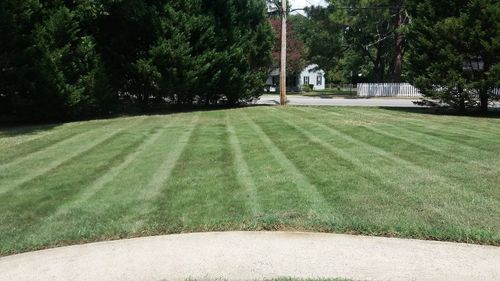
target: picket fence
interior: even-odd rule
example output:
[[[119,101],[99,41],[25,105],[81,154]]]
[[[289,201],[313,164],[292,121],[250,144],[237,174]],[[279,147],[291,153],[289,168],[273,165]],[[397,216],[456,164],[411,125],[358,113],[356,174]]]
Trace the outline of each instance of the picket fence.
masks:
[[[359,83],[357,86],[357,96],[362,97],[422,97],[422,95],[417,88],[408,83]]]

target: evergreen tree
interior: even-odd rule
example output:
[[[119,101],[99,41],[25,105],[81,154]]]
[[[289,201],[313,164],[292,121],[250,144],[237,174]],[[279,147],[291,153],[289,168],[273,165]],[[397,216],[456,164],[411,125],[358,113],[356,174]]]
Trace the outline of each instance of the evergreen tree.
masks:
[[[0,29],[0,35],[3,43],[0,52],[0,59],[2,67],[2,74],[0,80],[1,90],[9,105],[10,113],[22,118],[50,119],[85,115],[97,112],[109,95],[106,78],[102,68],[93,37],[85,33],[83,22],[88,19],[89,7],[81,7],[85,3],[67,5],[62,1],[55,1],[41,4],[37,1],[24,1],[8,0],[2,4],[2,11],[6,14],[1,16]]]
[[[498,99],[498,95],[493,94],[495,88],[499,88],[500,38],[500,2],[492,0],[458,0],[445,2],[426,0],[427,1],[412,2],[411,10],[414,20],[410,32],[411,51],[409,64],[415,85],[428,97],[437,99],[464,112],[468,108],[478,108],[484,112],[488,110],[488,104],[491,100]]]
[[[269,66],[272,32],[265,19],[265,6],[263,2],[254,0],[240,1],[230,1],[224,0],[212,1],[204,0],[143,2],[138,0],[127,0],[120,2],[113,2],[107,10],[110,15],[101,19],[98,38],[101,50],[106,58],[106,67],[112,78],[114,88],[124,96],[138,102],[145,108],[156,102],[163,102],[167,101],[178,104],[191,104],[195,103],[212,104],[222,101],[234,103],[255,97],[261,90],[265,81],[265,70]],[[119,36],[115,35],[116,30],[126,30]]]
[[[1,111],[22,118],[50,119],[61,118],[71,118],[106,112],[128,102],[135,103],[146,109],[154,103],[206,104],[227,103],[235,104],[257,97],[263,88],[270,64],[273,35],[271,27],[267,20],[265,2],[260,0],[123,0],[69,1],[5,0],[0,3],[0,97]]]

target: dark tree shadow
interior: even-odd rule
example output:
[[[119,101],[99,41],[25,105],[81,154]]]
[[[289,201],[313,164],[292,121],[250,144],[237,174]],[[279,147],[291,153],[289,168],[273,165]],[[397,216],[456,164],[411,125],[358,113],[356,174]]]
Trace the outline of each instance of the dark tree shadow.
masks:
[[[166,115],[164,116],[175,114],[197,112],[204,112],[249,107],[263,107],[272,106],[274,105],[251,104],[245,105],[236,105],[232,106],[222,105],[200,106],[174,106],[166,108],[158,108],[145,111],[133,111],[111,114],[104,116],[98,116],[83,118],[76,118],[68,120],[51,122],[42,120],[39,121],[35,120],[17,120],[10,117],[0,117],[0,138],[5,137],[11,137],[21,135],[33,134],[50,130],[63,125],[76,122],[102,120],[111,120],[126,117],[148,116],[159,115]]]
[[[462,113],[452,109],[446,108],[439,108],[419,107],[421,108],[415,107],[379,107],[379,108],[392,111],[408,113],[421,114],[431,115],[454,116],[461,116],[483,118],[496,118],[500,119],[500,109],[496,108],[490,109],[490,111],[486,113],[482,113],[478,111],[470,111]]]
[[[5,137],[11,137],[19,135],[25,135],[34,134],[50,130],[62,125],[63,124],[26,124],[18,122],[14,122],[4,123],[0,122],[0,138]]]

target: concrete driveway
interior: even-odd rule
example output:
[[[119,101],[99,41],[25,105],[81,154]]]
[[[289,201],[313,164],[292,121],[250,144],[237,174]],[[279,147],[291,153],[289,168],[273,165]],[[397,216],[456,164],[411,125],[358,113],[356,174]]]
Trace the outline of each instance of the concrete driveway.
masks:
[[[312,105],[335,106],[359,106],[382,107],[421,107],[412,102],[420,99],[416,98],[340,98],[331,98],[311,97],[296,95],[288,95],[288,105]],[[263,95],[256,104],[273,105],[279,104],[279,95]]]
[[[257,232],[225,232],[221,233],[200,233],[160,236],[87,244],[39,251],[0,258],[0,281],[25,280],[52,281],[63,280],[81,281],[88,280],[115,281],[128,281],[184,280],[191,278],[198,280],[261,280],[282,277],[307,278],[347,278],[355,280],[427,280],[431,281],[438,280],[500,280],[500,247],[430,241],[317,233]]]

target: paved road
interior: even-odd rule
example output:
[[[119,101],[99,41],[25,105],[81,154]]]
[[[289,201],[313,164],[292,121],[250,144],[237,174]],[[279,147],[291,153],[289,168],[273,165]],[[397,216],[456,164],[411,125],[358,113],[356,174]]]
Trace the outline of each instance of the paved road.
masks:
[[[422,107],[413,103],[413,102],[419,100],[419,98],[339,98],[330,98],[312,97],[296,95],[288,95],[288,104],[293,105],[338,106],[356,106],[379,107]],[[274,105],[279,104],[279,95],[263,95],[257,103],[257,104]],[[490,108],[493,109],[500,110],[500,102],[497,102],[490,104]]]
[[[337,106],[363,106],[386,107],[419,107],[412,102],[418,100],[418,98],[414,99],[398,98],[368,98],[370,99],[362,98],[358,99],[352,98],[327,98],[313,97],[289,95],[288,98],[288,104],[293,105],[314,105]],[[257,103],[270,105],[279,104],[279,96],[275,95],[263,95]]]
[[[81,245],[47,250],[0,258],[0,280],[74,280],[101,280],[106,281],[123,280],[146,281],[167,280],[184,280],[189,277],[197,279],[257,280],[281,277],[312,278],[331,278],[340,277],[358,280],[455,280],[500,280],[500,248],[498,247],[427,241],[328,234],[269,232],[226,232],[224,233],[205,233],[161,236]]]

